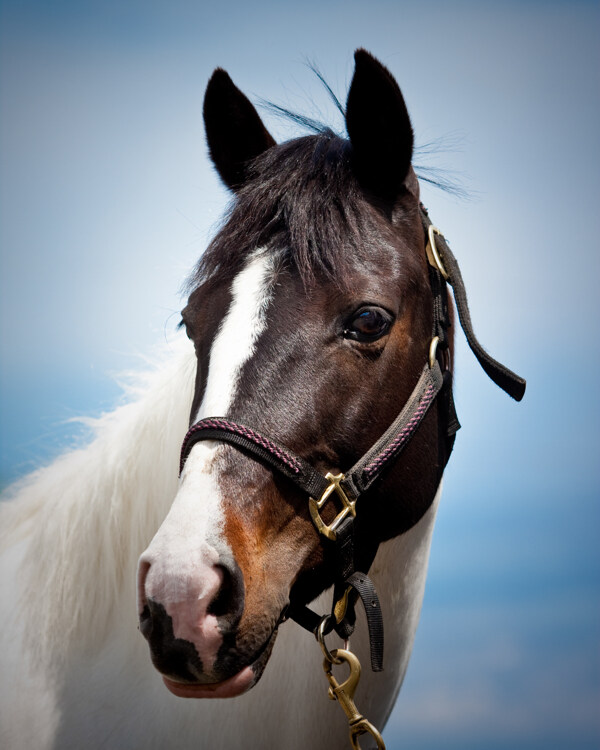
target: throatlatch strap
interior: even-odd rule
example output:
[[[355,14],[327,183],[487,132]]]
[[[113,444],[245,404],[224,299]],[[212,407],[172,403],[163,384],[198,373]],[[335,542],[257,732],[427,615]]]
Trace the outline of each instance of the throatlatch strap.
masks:
[[[457,307],[460,322],[468,343],[473,353],[488,376],[511,397],[518,401],[523,398],[526,387],[526,381],[508,368],[500,363],[488,354],[479,343],[474,333],[468,306],[466,291],[460,270],[455,258],[445,242],[443,242],[443,248],[441,252],[445,266],[449,275],[449,282],[452,286]]]
[[[442,233],[436,235],[436,246],[448,276],[448,282],[452,287],[461,326],[465,334],[468,343],[473,353],[488,376],[511,397],[518,401],[523,398],[527,382],[522,378],[490,356],[482,347],[476,337],[473,328],[467,298],[466,291],[459,266]],[[426,235],[432,223],[425,209],[421,205],[421,216]]]

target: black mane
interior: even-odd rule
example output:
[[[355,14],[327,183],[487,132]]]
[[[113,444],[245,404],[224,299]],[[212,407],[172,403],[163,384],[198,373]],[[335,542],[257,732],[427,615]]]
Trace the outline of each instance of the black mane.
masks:
[[[350,157],[351,143],[327,129],[316,134],[297,138],[267,150],[251,164],[249,181],[238,191],[231,205],[224,225],[203,254],[190,281],[192,289],[204,282],[228,278],[240,268],[248,254],[258,249],[284,251],[286,260],[292,264],[305,281],[322,272],[330,278],[340,261],[340,245],[358,250],[368,217],[363,194],[351,168]]]

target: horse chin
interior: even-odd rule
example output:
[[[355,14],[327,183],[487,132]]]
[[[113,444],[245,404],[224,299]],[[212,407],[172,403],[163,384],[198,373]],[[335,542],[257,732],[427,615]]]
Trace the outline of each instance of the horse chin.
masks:
[[[221,682],[204,684],[193,684],[177,682],[163,676],[163,681],[165,685],[175,696],[183,698],[228,698],[235,697],[244,693],[248,690],[256,683],[257,679],[252,666],[246,666],[239,673]]]
[[[261,678],[272,651],[278,630],[276,628],[261,650],[258,656],[251,664],[244,667],[237,673],[225,680],[213,683],[201,683],[181,682],[162,675],[163,682],[170,692],[178,697],[187,698],[231,698],[239,696],[251,689]]]

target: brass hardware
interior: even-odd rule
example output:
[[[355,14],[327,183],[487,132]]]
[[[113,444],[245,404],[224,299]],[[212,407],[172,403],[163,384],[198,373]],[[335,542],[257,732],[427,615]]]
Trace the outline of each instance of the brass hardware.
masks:
[[[340,599],[336,602],[334,606],[333,611],[335,618],[337,624],[341,623],[344,618],[345,617],[348,605],[349,595],[353,587],[348,586]]]
[[[442,261],[437,249],[435,239],[435,234],[442,236],[442,232],[431,224],[428,229],[428,243],[426,247],[426,253],[430,264],[439,270],[445,280],[448,280],[449,276],[445,269]]]
[[[331,620],[331,615],[324,615],[321,620],[317,629],[316,637],[324,655],[326,661],[332,664],[341,664],[341,660],[337,660],[329,650],[325,642],[325,630],[328,626]]]
[[[436,361],[437,350],[439,342],[439,336],[434,336],[431,341],[429,351],[429,366],[431,370],[433,368]]]
[[[318,501],[313,498],[309,498],[309,508],[312,519],[318,531],[329,539],[336,540],[336,534],[335,530],[344,519],[350,514],[356,517],[355,500],[350,500],[339,483],[344,479],[344,474],[332,475],[329,471],[325,478],[331,482]],[[320,516],[319,511],[325,504],[329,498],[335,492],[341,501],[343,508],[331,523],[327,525]]]
[[[361,750],[358,739],[362,734],[369,734],[375,739],[378,750],[385,750],[385,745],[380,733],[371,723],[360,714],[354,702],[354,696],[360,677],[361,670],[359,661],[355,654],[349,651],[341,649],[336,649],[330,654],[337,663],[345,662],[349,665],[350,673],[346,680],[340,684],[332,674],[332,664],[328,657],[324,659],[323,668],[330,684],[328,695],[331,700],[337,700],[347,717],[349,724],[351,745],[354,750]]]
[[[377,750],[386,750],[385,744],[381,735],[377,729],[373,724],[363,717],[363,718],[350,727],[350,739],[353,750],[361,750],[358,740],[359,735],[370,734],[375,739]]]

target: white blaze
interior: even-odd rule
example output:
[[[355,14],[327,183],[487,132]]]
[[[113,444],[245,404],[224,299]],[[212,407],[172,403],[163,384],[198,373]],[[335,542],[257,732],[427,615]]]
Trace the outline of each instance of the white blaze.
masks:
[[[232,286],[232,303],[215,339],[210,355],[208,378],[203,400],[194,421],[213,416],[225,416],[234,398],[243,366],[252,356],[256,342],[265,326],[265,313],[271,298],[271,287],[269,283],[272,276],[272,261],[259,252],[253,256],[245,267],[235,279]]]
[[[215,566],[223,556],[232,556],[222,533],[224,517],[214,458],[221,444],[213,441],[202,441],[193,446],[185,465],[177,495],[165,520],[140,560],[140,571],[147,574],[141,596],[150,597],[164,606],[172,618],[174,636],[194,642],[206,668],[210,669],[221,641],[216,618],[206,611],[220,585],[220,577]],[[195,421],[211,416],[225,416],[234,398],[243,366],[253,355],[256,342],[265,326],[266,312],[271,296],[272,261],[257,252],[233,281],[231,292],[232,301],[211,348],[206,387]]]

